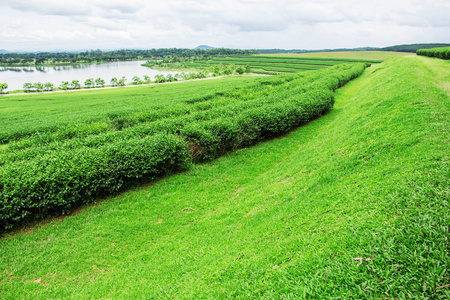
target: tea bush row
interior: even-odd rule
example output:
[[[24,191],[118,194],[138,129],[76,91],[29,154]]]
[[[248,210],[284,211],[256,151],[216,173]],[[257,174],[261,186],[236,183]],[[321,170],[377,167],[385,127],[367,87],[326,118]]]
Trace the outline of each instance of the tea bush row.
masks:
[[[422,49],[417,50],[417,55],[432,57],[436,57],[442,59],[450,59],[450,47],[438,47],[440,48]]]
[[[186,143],[176,136],[167,134],[159,134],[125,141],[119,141],[96,148],[81,147],[76,149],[56,151],[28,160],[17,161],[13,164],[7,164],[0,169],[0,210],[1,230],[8,229],[27,220],[34,220],[56,214],[67,213],[76,206],[90,202],[94,199],[115,193],[124,189],[137,182],[148,181],[172,172],[187,169],[189,165],[189,157],[186,150]]]

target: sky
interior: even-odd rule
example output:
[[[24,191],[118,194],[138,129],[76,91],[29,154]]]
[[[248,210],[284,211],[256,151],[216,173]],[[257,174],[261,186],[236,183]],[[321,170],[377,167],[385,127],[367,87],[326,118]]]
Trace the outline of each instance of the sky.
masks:
[[[339,0],[197,0],[10,0],[0,0],[0,48],[9,51],[41,51],[99,49],[104,50],[121,49],[182,48],[193,48],[200,45],[219,47],[247,49],[325,49],[367,47],[379,47],[415,43],[450,43],[450,0]]]

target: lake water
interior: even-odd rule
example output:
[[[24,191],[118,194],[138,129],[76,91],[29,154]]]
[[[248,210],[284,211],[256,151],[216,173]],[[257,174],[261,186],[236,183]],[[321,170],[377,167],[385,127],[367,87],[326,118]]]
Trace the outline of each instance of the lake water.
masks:
[[[44,67],[0,67],[0,83],[7,83],[9,88],[5,91],[10,91],[23,88],[23,84],[28,82],[33,84],[37,82],[45,83],[50,82],[54,84],[55,88],[59,86],[62,81],[68,81],[69,83],[73,80],[79,80],[82,87],[85,80],[89,78],[102,78],[108,86],[112,77],[120,79],[123,75],[127,79],[126,83],[131,83],[134,76],[139,76],[143,81],[143,75],[148,75],[154,80],[155,75],[160,75],[175,74],[180,72],[168,71],[160,71],[141,66],[146,61],[128,61],[126,62],[112,62],[99,64],[83,65],[60,66]]]

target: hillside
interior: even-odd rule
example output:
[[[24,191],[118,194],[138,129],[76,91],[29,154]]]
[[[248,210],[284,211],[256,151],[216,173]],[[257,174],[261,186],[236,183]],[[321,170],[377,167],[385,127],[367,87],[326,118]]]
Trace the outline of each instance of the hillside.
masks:
[[[4,299],[92,298],[254,299],[310,299],[340,297],[344,299],[414,298],[444,299],[450,297],[448,270],[450,266],[449,233],[450,168],[448,159],[450,100],[448,86],[450,70],[448,61],[411,56],[390,59],[367,69],[364,74],[337,91],[334,108],[328,114],[279,138],[233,152],[207,164],[196,164],[188,171],[86,207],[65,218],[57,218],[4,236],[0,241],[0,291]]]
[[[429,49],[439,47],[449,47],[450,45],[449,43],[422,43],[420,44],[405,44],[387,47],[381,48],[382,51],[408,52],[415,53],[416,53],[417,50],[422,49]]]
[[[370,51],[383,51],[406,52],[415,53],[419,49],[428,49],[438,47],[446,47],[450,46],[450,44],[446,43],[422,43],[418,44],[404,44],[385,47],[368,47],[348,48],[326,49],[311,50],[293,49],[289,50],[283,49],[257,49],[262,54],[266,54],[289,53],[306,53],[329,52],[342,52],[363,51],[361,52]]]
[[[196,50],[207,50],[214,49],[216,48],[211,46],[205,45],[200,45],[195,48],[193,49]]]

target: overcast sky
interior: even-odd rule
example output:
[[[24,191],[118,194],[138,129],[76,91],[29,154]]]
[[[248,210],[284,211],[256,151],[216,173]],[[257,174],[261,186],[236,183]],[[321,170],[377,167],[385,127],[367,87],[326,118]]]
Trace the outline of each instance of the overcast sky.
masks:
[[[351,48],[368,46],[382,47],[396,44],[450,42],[450,0],[422,0],[418,1],[394,0],[294,0],[147,0],[0,0],[0,48],[9,51],[45,51],[52,50],[162,48],[168,47],[191,48],[204,44],[216,47],[251,49],[275,48],[296,49]]]

